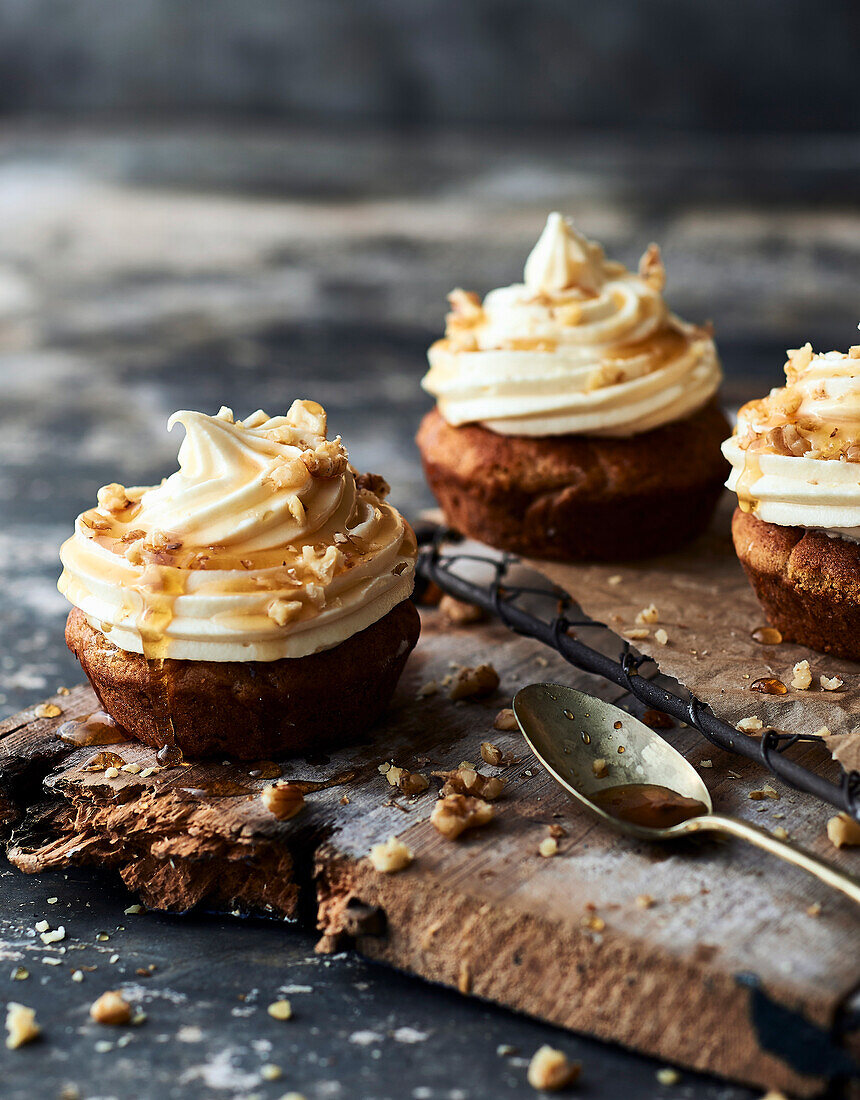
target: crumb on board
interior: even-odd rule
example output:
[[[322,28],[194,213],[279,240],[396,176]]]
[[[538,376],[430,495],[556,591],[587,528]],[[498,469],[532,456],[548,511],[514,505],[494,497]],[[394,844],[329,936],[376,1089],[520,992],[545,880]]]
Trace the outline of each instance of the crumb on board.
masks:
[[[9,1002],[7,1006],[6,1025],[6,1049],[14,1050],[33,1041],[41,1035],[41,1029],[36,1020],[34,1010],[17,1002]]]
[[[382,873],[389,874],[398,872],[409,866],[413,861],[413,853],[405,844],[393,835],[387,841],[372,846],[369,853],[370,860],[375,870]]]
[[[541,1091],[559,1091],[577,1080],[581,1072],[581,1062],[571,1062],[563,1052],[544,1044],[535,1052],[530,1061],[527,1072],[527,1079],[532,1088]]]
[[[846,813],[840,813],[828,820],[826,828],[828,839],[837,848],[852,846],[860,846],[860,824]]]

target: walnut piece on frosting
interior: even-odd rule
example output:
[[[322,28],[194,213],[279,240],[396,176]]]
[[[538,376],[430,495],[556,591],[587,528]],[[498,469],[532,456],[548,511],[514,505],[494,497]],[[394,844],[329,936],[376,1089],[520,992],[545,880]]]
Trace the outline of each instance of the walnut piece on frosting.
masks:
[[[283,627],[296,618],[300,613],[303,606],[300,601],[292,601],[281,598],[277,598],[270,603],[267,612],[269,618],[279,626]]]
[[[641,278],[658,293],[664,290],[666,282],[666,273],[659,246],[655,243],[650,243],[640,260],[638,272]]]
[[[315,401],[304,399],[295,399],[286,414],[286,419],[291,425],[300,430],[318,436],[325,437],[327,430],[327,415],[324,407]],[[248,426],[247,420],[244,425]]]

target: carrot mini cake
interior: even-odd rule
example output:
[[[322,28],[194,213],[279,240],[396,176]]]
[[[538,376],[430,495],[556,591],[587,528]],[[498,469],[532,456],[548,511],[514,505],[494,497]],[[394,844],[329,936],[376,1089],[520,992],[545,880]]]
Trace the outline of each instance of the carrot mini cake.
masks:
[[[701,533],[709,522],[727,471],[718,450],[729,426],[716,400],[722,373],[713,339],[706,329],[685,324],[669,312],[662,295],[666,275],[656,245],[648,247],[637,275],[605,257],[601,246],[582,237],[565,218],[553,212],[525,267],[524,282],[492,291],[482,300],[461,290],[453,291],[445,336],[429,349],[430,369],[421,384],[438,402],[423,420],[417,438],[427,477],[449,523],[464,533],[498,547],[526,555],[566,560],[635,558],[669,550]]]
[[[133,736],[159,749],[162,761],[175,762],[181,755],[225,754],[248,759],[333,745],[360,737],[385,709],[419,633],[419,618],[411,601],[416,555],[415,535],[399,513],[383,500],[389,488],[381,478],[354,472],[340,439],[327,440],[325,411],[314,401],[295,401],[286,416],[270,417],[261,410],[238,422],[227,407],[214,416],[188,411],[175,413],[167,425],[181,424],[187,432],[179,450],[179,470],[155,487],[129,488],[114,483],[99,489],[97,506],[78,516],[74,535],[62,545],[59,589],[73,605],[65,635],[106,711]]]
[[[727,485],[739,497],[731,528],[736,552],[769,621],[786,639],[853,660],[860,660],[860,345],[850,348],[847,355],[836,351],[814,354],[810,345],[787,352],[786,385],[741,408],[735,433],[723,445],[723,452],[733,467]]]

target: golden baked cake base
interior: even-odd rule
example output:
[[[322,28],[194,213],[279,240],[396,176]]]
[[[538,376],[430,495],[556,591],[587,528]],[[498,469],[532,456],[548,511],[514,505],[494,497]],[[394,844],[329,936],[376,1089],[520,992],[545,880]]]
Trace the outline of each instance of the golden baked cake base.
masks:
[[[769,622],[780,631],[785,641],[800,643],[818,651],[853,660],[860,660],[860,545],[805,528],[780,526],[763,521],[737,508],[733,514],[732,531],[735,550]]]
[[[426,476],[450,526],[484,543],[525,556],[561,560],[623,560],[665,553],[700,535],[708,525],[729,469],[719,447],[731,428],[715,400],[690,417],[636,436],[624,438],[595,438],[582,436],[528,437],[500,435],[480,425],[450,426],[435,408],[424,417],[417,436]]]
[[[223,662],[164,660],[161,682],[167,695],[177,747],[188,757],[224,755],[240,759],[258,759],[331,747],[356,741],[377,721],[389,702],[408,657],[418,639],[421,621],[413,604],[405,599],[379,621],[333,648],[301,658],[259,662]],[[160,749],[167,741],[156,727],[149,667],[143,655],[122,651],[91,626],[78,608],[68,615],[65,634],[68,647],[74,652],[104,708],[132,737]]]

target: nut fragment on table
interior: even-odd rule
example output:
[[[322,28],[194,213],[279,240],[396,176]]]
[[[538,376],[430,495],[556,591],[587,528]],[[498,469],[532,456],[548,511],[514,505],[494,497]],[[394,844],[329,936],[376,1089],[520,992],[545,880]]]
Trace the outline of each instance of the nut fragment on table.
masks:
[[[11,1050],[18,1048],[37,1039],[41,1033],[41,1028],[36,1022],[34,1010],[17,1002],[9,1002],[7,1006],[6,1027],[7,1034],[6,1041],[6,1047]]]
[[[835,847],[840,848],[847,846],[860,846],[860,824],[846,813],[840,813],[827,821],[827,834],[830,841]]]
[[[131,1020],[132,1013],[131,1008],[119,991],[106,991],[90,1006],[90,1016],[97,1023],[109,1026],[123,1026],[128,1024]]]
[[[540,856],[546,858],[550,858],[554,856],[558,853],[558,841],[553,837],[546,837],[541,842],[538,849]]]
[[[496,730],[503,731],[514,731],[518,729],[518,724],[514,712],[512,708],[503,708],[496,715],[493,725]]]
[[[765,784],[762,788],[750,791],[748,797],[752,800],[760,801],[766,799],[771,799],[776,800],[780,798],[779,792],[769,784]]]
[[[749,716],[737,722],[736,727],[740,732],[751,733],[760,731],[764,728],[762,720],[757,716]]]
[[[430,819],[432,825],[445,837],[453,840],[460,836],[464,831],[484,826],[493,819],[494,811],[492,805],[482,799],[461,794],[449,794],[439,799],[434,806]]]
[[[297,815],[305,805],[303,792],[297,785],[285,782],[278,782],[265,787],[261,793],[260,798],[266,808],[273,816],[282,821],[287,820]]]
[[[581,1063],[570,1061],[564,1053],[547,1045],[543,1045],[535,1053],[530,1061],[527,1073],[527,1081],[535,1090],[550,1091],[558,1091],[577,1080],[581,1072]]]
[[[605,778],[608,774],[609,770],[607,760],[601,757],[602,758],[595,758],[592,762],[592,769],[593,773],[596,778]]]
[[[503,757],[502,751],[496,746],[490,742],[484,740],[480,747],[480,754],[483,761],[488,764],[494,766],[498,766],[502,763]]]
[[[791,683],[791,687],[797,690],[807,690],[811,687],[812,681],[812,675],[810,666],[808,660],[803,660],[794,664]]]
[[[449,687],[449,698],[454,701],[467,698],[475,698],[487,696],[497,689],[500,683],[498,674],[491,664],[486,663],[475,667],[463,667],[457,670],[453,676]]]
[[[459,600],[447,594],[442,597],[439,603],[439,609],[448,621],[454,625],[469,625],[483,621],[486,617],[484,610],[473,604]]]
[[[438,771],[431,774],[445,780],[441,790],[442,797],[452,794],[472,795],[490,801],[498,799],[503,793],[506,783],[505,779],[498,777],[485,776],[467,763],[463,763],[456,769],[448,771]]]
[[[292,1009],[290,1001],[286,999],[281,999],[268,1005],[267,1010],[268,1015],[274,1019],[281,1021],[286,1021],[292,1019]]]
[[[657,608],[653,602],[647,607],[637,613],[635,620],[636,624],[652,624],[659,621],[659,613]]]
[[[423,774],[410,772],[408,769],[399,767],[392,763],[388,765],[381,765],[379,769],[385,776],[389,785],[398,787],[406,795],[417,795],[427,790],[429,786],[429,781]]]
[[[369,857],[374,869],[382,873],[390,874],[403,870],[411,864],[414,857],[412,851],[401,841],[397,838],[392,836],[385,842],[372,846],[369,853]]]
[[[819,680],[821,688],[826,691],[838,691],[844,684],[844,680],[838,676],[830,677],[824,675],[820,675]]]

